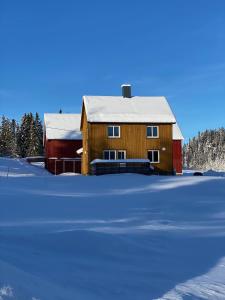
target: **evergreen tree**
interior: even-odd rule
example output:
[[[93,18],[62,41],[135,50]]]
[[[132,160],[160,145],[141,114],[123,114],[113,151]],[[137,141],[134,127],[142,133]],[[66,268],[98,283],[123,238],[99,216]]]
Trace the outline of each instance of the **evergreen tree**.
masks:
[[[198,136],[191,139],[188,143],[184,145],[183,150],[183,162],[185,167],[190,168],[207,170],[205,169],[225,170],[225,128],[221,128],[216,130],[207,130],[201,133],[198,133]]]
[[[11,124],[12,139],[11,148],[11,152],[13,157],[17,156],[17,140],[16,136],[17,130],[18,125],[15,119],[12,119]]]
[[[43,155],[43,126],[38,113],[36,113],[35,118],[35,125],[36,131],[38,142],[38,155]]]
[[[16,139],[16,148],[15,146],[16,150],[16,156],[20,157],[21,150],[20,145],[20,126],[17,122],[16,129],[16,133],[15,131]]]
[[[33,120],[33,116],[32,113],[26,114],[26,112],[22,118],[18,134],[18,144],[19,156],[24,157],[28,156],[28,149],[30,146],[30,132],[31,124]]]
[[[0,156],[11,156],[15,157],[16,156],[21,157],[32,156],[36,156],[43,155],[43,129],[41,121],[37,112],[34,117],[32,113],[25,113],[22,118],[19,125],[14,119],[10,120],[4,116],[1,118],[0,125]]]
[[[37,133],[37,131],[35,126],[35,122],[32,118],[30,126],[30,129],[29,134],[30,132],[29,141],[29,146],[27,150],[26,156],[35,156],[39,155],[39,139]]]
[[[0,155],[3,156],[14,156],[15,154],[15,140],[14,131],[15,121],[11,122],[9,119],[4,116],[3,116],[1,121],[0,140]]]

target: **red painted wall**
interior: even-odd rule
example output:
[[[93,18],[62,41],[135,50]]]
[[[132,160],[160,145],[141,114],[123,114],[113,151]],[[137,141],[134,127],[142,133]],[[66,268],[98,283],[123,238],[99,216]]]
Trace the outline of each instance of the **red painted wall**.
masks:
[[[46,159],[45,166],[47,170],[53,174],[57,175],[63,173],[69,172],[76,173],[81,173],[81,160],[79,161],[69,161],[57,160],[52,159],[50,160]]]
[[[59,159],[62,158],[81,158],[81,156],[76,153],[77,150],[82,147],[82,140],[45,140],[45,166],[47,170],[54,174],[59,174],[63,172],[63,171],[68,172],[73,172],[75,167],[75,172],[77,173],[81,173],[81,161],[72,162],[68,161],[64,161],[64,167],[62,161],[56,161],[56,163],[54,159],[50,159],[48,158],[55,157]]]
[[[173,167],[175,171],[176,169],[176,173],[182,173],[182,166],[183,168],[182,161],[182,141],[180,140],[173,140]]]

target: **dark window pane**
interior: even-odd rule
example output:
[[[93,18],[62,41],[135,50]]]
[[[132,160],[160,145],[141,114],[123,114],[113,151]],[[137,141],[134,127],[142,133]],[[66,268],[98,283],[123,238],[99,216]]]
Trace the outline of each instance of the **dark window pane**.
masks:
[[[152,161],[152,151],[148,151],[148,158],[150,161],[151,163]]]
[[[114,127],[110,126],[108,128],[108,136],[113,136],[113,128]]]
[[[154,151],[154,162],[158,162],[159,158],[158,155],[158,151]]]
[[[114,127],[114,136],[118,137],[119,135],[119,127],[117,126],[118,127]]]
[[[104,159],[107,159],[108,161],[109,157],[109,151],[104,151]]]
[[[115,157],[115,151],[110,151],[110,159],[113,159],[114,161]]]
[[[147,136],[150,137],[152,136],[152,127],[147,127]]]
[[[156,137],[158,136],[158,127],[153,127],[153,136]]]
[[[118,151],[118,159],[125,159],[125,152],[123,151]]]

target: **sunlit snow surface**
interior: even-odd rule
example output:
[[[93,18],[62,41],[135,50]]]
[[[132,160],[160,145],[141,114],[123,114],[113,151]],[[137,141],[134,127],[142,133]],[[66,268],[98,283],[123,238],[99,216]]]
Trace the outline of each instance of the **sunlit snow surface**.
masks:
[[[147,299],[176,300],[185,299],[225,299],[225,177],[217,173],[202,177],[188,176],[172,177],[132,175],[112,175],[95,177],[75,176],[52,176],[42,168],[30,165],[20,160],[0,159],[0,300],[10,299],[25,300],[81,300]]]

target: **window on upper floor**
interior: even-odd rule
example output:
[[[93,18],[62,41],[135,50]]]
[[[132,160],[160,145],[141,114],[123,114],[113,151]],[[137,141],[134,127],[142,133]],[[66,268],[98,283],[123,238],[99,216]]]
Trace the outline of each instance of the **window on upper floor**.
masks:
[[[150,161],[150,163],[159,163],[160,161],[160,157],[159,150],[148,150],[148,158]]]
[[[146,128],[146,132],[147,138],[158,138],[159,136],[159,127],[157,126],[147,126]]]
[[[111,125],[113,126],[108,126],[108,137],[111,138],[119,138],[120,136],[120,126],[115,126]]]

